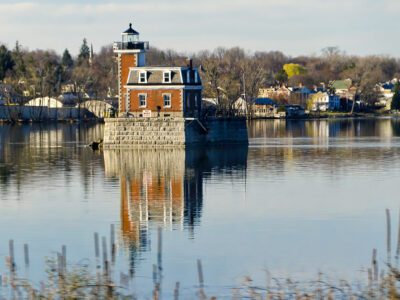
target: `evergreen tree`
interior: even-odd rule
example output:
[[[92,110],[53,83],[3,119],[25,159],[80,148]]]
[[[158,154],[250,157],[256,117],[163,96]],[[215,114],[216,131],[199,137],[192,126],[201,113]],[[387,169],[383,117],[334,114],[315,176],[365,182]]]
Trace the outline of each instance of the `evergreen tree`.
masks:
[[[61,63],[63,67],[67,68],[71,68],[73,65],[73,61],[72,57],[69,52],[68,49],[65,49],[63,53]]]
[[[280,85],[281,85],[287,82],[288,80],[288,76],[284,69],[281,70],[277,73],[275,75],[275,79],[279,84]]]
[[[391,105],[391,109],[400,110],[400,83],[398,82],[397,82],[394,89],[394,94],[393,96]]]
[[[6,46],[2,45],[0,47],[0,81],[1,81],[5,78],[7,71],[12,69],[14,67],[15,63],[12,57],[12,53],[8,50]]]
[[[16,75],[19,79],[27,77],[26,76],[27,70],[20,44],[19,43],[17,40],[16,43],[15,47],[12,52],[12,58],[15,64],[14,69]]]
[[[90,49],[87,43],[87,41],[85,37],[83,40],[83,44],[81,46],[80,51],[78,56],[78,60],[80,64],[84,62],[88,62],[88,61],[90,57]]]

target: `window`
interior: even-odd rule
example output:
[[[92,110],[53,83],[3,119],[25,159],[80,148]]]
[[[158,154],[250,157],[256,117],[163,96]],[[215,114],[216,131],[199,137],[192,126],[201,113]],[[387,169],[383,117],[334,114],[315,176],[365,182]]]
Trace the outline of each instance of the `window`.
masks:
[[[165,71],[163,74],[163,82],[166,83],[171,83],[171,72],[169,71]]]
[[[198,73],[196,72],[194,73],[195,77],[195,83],[198,83]]]
[[[140,71],[139,74],[139,83],[147,83],[147,72],[145,71]]]
[[[147,105],[147,94],[141,94],[137,95],[139,96],[139,107],[146,107]]]
[[[163,97],[164,107],[171,107],[171,94],[163,94]]]
[[[194,105],[196,109],[198,106],[198,97],[196,93],[194,99],[195,99],[194,101]]]

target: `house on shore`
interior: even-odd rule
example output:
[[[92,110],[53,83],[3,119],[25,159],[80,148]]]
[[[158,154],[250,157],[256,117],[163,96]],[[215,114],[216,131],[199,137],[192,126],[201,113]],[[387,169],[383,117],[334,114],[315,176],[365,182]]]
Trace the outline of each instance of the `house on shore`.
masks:
[[[252,107],[252,117],[257,118],[273,118],[276,112],[276,103],[273,99],[265,97],[261,98],[256,98]]]
[[[340,99],[338,95],[332,94],[332,95],[326,92],[317,92],[310,97],[307,103],[307,108],[311,111],[336,111],[340,109]]]
[[[277,102],[282,103],[288,103],[290,98],[291,92],[286,86],[282,85],[283,86],[264,88],[260,88],[258,93],[258,97],[261,98],[268,98],[272,99]]]
[[[375,87],[376,93],[377,91],[380,96],[380,97],[377,102],[378,106],[384,107],[388,110],[390,110],[391,106],[392,98],[393,100],[395,86],[397,82],[397,79],[394,79],[391,81],[380,83],[378,83]]]
[[[289,103],[293,105],[299,105],[303,107],[304,109],[307,105],[307,101],[311,95],[315,94],[315,91],[304,86],[300,86],[291,88],[291,93],[289,99]]]

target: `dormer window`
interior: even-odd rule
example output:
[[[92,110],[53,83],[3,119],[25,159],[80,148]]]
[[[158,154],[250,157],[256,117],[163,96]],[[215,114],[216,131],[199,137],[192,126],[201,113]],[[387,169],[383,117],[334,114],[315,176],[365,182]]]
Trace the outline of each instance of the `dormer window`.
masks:
[[[140,71],[139,74],[139,83],[147,83],[147,72],[145,71]]]
[[[163,74],[163,83],[171,83],[171,71],[164,71]]]

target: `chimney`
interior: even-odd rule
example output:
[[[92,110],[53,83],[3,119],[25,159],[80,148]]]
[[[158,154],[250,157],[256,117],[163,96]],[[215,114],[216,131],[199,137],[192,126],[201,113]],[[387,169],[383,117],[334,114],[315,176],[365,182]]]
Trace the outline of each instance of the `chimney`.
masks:
[[[191,70],[193,67],[193,62],[192,58],[187,58],[187,68],[188,66]]]

